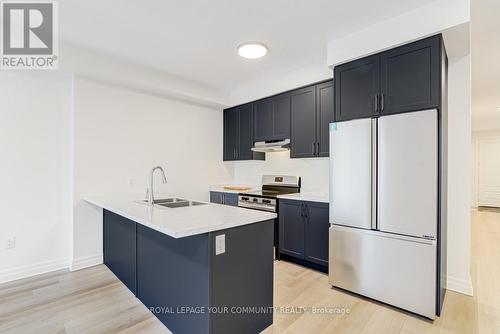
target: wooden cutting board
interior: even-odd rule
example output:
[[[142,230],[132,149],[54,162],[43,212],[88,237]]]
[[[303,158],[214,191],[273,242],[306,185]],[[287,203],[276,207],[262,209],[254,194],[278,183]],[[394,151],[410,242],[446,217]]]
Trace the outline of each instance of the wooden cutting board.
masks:
[[[227,190],[244,191],[250,190],[251,188],[252,187],[238,186],[224,186],[223,188]]]

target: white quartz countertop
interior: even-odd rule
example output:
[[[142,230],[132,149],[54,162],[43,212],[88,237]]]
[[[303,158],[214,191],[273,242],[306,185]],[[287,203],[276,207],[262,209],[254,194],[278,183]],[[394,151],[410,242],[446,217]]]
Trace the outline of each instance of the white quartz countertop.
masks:
[[[281,195],[277,196],[279,198],[292,200],[307,201],[316,202],[329,203],[329,198],[328,194],[323,193],[305,192],[299,192],[301,193],[297,193]]]
[[[84,201],[117,214],[172,237],[178,238],[222,230],[277,218],[276,214],[267,212],[242,208],[210,203],[203,205],[175,208],[167,208],[155,206],[151,208],[150,206],[135,202],[143,198],[140,196],[95,196],[86,198],[85,197]],[[156,198],[168,198],[177,196],[165,196],[163,195]]]
[[[209,191],[221,192],[228,193],[237,193],[235,194],[242,193],[256,191],[257,191],[261,190],[261,186],[255,185],[251,185],[231,184],[227,184],[223,185],[212,185],[209,187]],[[237,190],[225,189],[226,186],[227,186],[247,187],[251,189],[245,190]]]

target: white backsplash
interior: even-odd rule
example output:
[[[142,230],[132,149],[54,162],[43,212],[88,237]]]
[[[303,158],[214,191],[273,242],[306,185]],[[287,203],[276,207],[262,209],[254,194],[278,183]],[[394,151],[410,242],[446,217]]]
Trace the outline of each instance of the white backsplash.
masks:
[[[329,188],[329,158],[290,159],[290,151],[280,152],[266,153],[266,161],[249,161],[227,162],[227,164],[232,164],[234,175],[234,181],[239,184],[260,184],[262,175],[267,174],[273,174],[296,175],[301,177],[302,185],[301,191],[305,193],[310,193],[321,194],[327,197]]]

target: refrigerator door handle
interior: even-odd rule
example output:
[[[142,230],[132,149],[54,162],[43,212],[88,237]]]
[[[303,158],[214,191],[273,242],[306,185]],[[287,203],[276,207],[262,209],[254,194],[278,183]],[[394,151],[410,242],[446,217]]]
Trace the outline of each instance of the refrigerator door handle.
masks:
[[[371,229],[376,230],[378,229],[377,218],[377,176],[378,154],[378,119],[374,118],[371,121],[371,183]]]

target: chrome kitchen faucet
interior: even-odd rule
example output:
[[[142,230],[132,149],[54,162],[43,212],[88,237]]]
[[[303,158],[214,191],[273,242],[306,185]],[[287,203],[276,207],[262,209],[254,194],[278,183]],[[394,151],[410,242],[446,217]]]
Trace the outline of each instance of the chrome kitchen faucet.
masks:
[[[148,204],[153,207],[154,201],[154,173],[156,170],[160,170],[162,177],[162,181],[164,184],[167,183],[165,173],[162,167],[160,166],[156,166],[151,170],[150,177],[150,182],[148,190],[147,199],[148,197]]]

